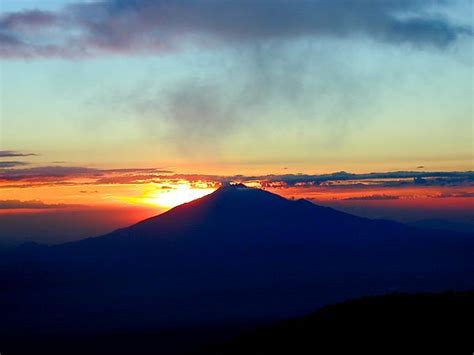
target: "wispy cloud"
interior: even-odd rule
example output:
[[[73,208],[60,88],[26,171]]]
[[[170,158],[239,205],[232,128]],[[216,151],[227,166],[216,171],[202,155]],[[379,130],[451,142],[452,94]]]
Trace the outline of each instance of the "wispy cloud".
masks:
[[[394,195],[374,194],[375,195],[357,196],[346,198],[342,199],[344,200],[349,201],[371,201],[390,200],[395,200],[399,199],[399,196]]]
[[[443,17],[430,15],[426,7],[434,3],[418,0],[400,0],[361,1],[307,0],[296,1],[278,0],[223,0],[105,0],[90,2],[78,2],[68,6],[57,12],[33,10],[4,14],[0,20],[0,56],[12,58],[53,57],[86,57],[107,54],[161,53],[180,50],[190,43],[201,47],[272,40],[285,40],[302,37],[367,37],[377,41],[397,44],[406,43],[416,46],[431,46],[442,48],[453,42],[461,35],[472,35],[472,29],[452,23]]]
[[[172,173],[171,171],[167,170],[152,168],[136,168],[114,169],[102,169],[86,167],[70,166],[39,166],[41,167],[19,168],[0,168],[0,186],[5,187],[5,182],[10,187],[16,187],[40,185],[40,186],[49,185],[86,185],[90,183],[112,184],[129,183],[141,183],[145,181],[150,181],[158,175]],[[13,182],[24,184],[22,185],[9,185]],[[79,183],[76,180],[81,179]]]
[[[42,201],[38,200],[21,201],[19,200],[0,200],[0,210],[27,209],[53,209],[73,207],[77,207],[77,205],[61,204],[47,204]]]
[[[474,198],[474,192],[464,191],[460,191],[462,192],[443,193],[442,193],[435,195],[430,196],[433,198]]]
[[[6,169],[0,170],[0,180],[15,181],[20,181],[25,180],[29,181],[40,180],[40,181],[49,180],[55,181],[70,177],[76,177],[78,176],[100,174],[100,170],[98,169],[83,167],[48,166],[36,167],[17,169]]]
[[[24,157],[31,156],[35,156],[38,154],[30,153],[25,153],[16,151],[8,150],[0,150],[0,158],[9,157]]]
[[[28,165],[28,163],[19,161],[0,161],[0,168],[12,168],[12,167]]]

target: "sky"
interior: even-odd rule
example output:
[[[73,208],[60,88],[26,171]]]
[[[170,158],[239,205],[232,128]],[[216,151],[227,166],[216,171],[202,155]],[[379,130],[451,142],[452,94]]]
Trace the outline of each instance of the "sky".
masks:
[[[230,180],[268,189],[290,198],[304,198],[371,218],[389,218],[403,221],[430,218],[472,222],[470,210],[474,207],[473,140],[473,1],[309,0],[160,0],[44,1],[0,0],[0,244],[33,240],[50,243],[85,237],[124,226],[210,192]]]

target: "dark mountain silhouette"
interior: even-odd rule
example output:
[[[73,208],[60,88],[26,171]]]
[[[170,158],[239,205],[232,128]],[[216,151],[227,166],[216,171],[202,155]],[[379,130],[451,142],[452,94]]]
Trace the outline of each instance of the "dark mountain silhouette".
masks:
[[[4,334],[75,334],[83,332],[138,332],[189,326],[212,327],[221,324],[268,321],[304,314],[323,305],[359,296],[379,294],[395,290],[415,292],[471,288],[474,284],[474,239],[472,235],[450,232],[424,230],[389,221],[364,219],[329,208],[317,206],[305,200],[288,200],[268,192],[239,185],[228,185],[205,197],[177,207],[163,214],[102,236],[50,247],[30,244],[3,257],[0,262],[0,313],[9,322],[1,322],[0,331]]]
[[[439,294],[392,294],[383,296],[362,298],[324,307],[312,314],[249,331],[224,345],[206,347],[198,354],[207,355],[277,355],[297,354],[301,355],[354,353],[359,354],[471,354],[474,350],[474,340],[471,327],[467,326],[474,317],[474,291],[466,292],[451,292]]]
[[[0,335],[0,345],[5,353],[13,355],[38,353],[52,355],[81,355],[85,353],[93,355],[121,354],[212,355],[280,355],[296,354],[300,355],[353,353],[360,354],[471,354],[474,350],[474,341],[470,324],[474,316],[474,290],[461,292],[405,294],[397,293],[373,297],[365,297],[323,307],[308,315],[265,325],[238,324],[231,327],[201,327],[197,329],[173,329],[155,332],[127,332],[96,334],[67,334],[38,336],[32,335],[8,337]]]

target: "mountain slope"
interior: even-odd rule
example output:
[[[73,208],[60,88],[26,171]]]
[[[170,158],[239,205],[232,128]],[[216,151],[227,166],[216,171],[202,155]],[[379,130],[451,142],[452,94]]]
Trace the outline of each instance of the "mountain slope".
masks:
[[[163,214],[106,235],[51,247],[28,248],[2,260],[0,268],[0,310],[10,321],[4,332],[55,331],[142,329],[198,324],[276,319],[305,313],[322,305],[351,297],[385,292],[393,289],[410,291],[473,287],[474,283],[474,239],[470,235],[419,230],[395,222],[365,219],[313,204],[304,200],[292,201],[262,190],[237,185],[224,187],[205,197],[177,207]]]

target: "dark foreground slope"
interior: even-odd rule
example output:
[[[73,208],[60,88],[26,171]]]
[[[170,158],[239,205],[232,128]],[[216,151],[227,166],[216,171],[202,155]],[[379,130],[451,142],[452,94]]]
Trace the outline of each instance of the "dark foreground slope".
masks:
[[[384,296],[363,298],[325,307],[310,315],[262,328],[238,337],[224,345],[204,348],[200,354],[213,355],[278,355],[297,354],[301,355],[354,353],[361,354],[472,354],[474,350],[473,328],[471,324],[474,317],[474,291],[457,293],[453,292],[438,294],[393,294]]]
[[[259,327],[242,324],[234,327],[181,329],[155,332],[119,332],[88,334],[19,335],[12,337],[0,335],[0,348],[2,354],[19,355],[39,354],[58,355],[110,355],[114,354],[155,355],[273,355],[362,354],[472,354],[474,347],[471,322],[474,317],[474,291],[436,294],[392,294],[384,296],[362,298],[324,307],[310,315]]]
[[[265,191],[237,186],[227,186],[203,198],[175,208],[166,213],[103,236],[51,247],[27,246],[0,260],[0,333],[13,335],[22,334],[40,335],[109,332],[141,332],[187,327],[211,327],[228,324],[268,321],[302,315],[323,305],[361,296],[379,294],[397,290],[411,292],[467,289],[474,286],[474,240],[471,235],[446,232],[425,231],[388,221],[368,220],[316,205],[304,200],[291,201]]]

